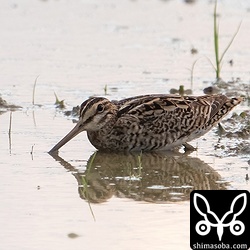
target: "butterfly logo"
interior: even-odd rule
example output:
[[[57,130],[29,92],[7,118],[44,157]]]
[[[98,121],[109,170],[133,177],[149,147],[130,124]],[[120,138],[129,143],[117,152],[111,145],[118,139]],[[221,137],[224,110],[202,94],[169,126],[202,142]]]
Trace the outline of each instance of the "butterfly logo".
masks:
[[[211,227],[213,227],[217,228],[217,234],[220,242],[222,240],[223,232],[224,234],[224,229],[225,227],[229,227],[231,233],[236,236],[243,234],[245,230],[245,226],[242,221],[238,220],[237,219],[237,215],[238,216],[245,210],[247,203],[247,197],[246,193],[243,193],[236,196],[233,200],[230,207],[230,210],[225,213],[220,220],[217,215],[212,211],[210,210],[210,206],[206,198],[202,195],[198,193],[195,193],[193,199],[193,203],[196,210],[204,219],[203,219],[196,223],[195,229],[198,234],[202,236],[209,234]],[[234,211],[238,209],[236,209],[235,204],[241,199],[243,199],[243,204],[239,211]],[[205,203],[205,209],[207,211],[202,211],[204,208],[199,208],[198,203],[199,198],[204,205]],[[231,221],[228,223],[224,223],[226,219],[229,215],[232,217]],[[213,219],[213,222],[211,222],[211,219]]]

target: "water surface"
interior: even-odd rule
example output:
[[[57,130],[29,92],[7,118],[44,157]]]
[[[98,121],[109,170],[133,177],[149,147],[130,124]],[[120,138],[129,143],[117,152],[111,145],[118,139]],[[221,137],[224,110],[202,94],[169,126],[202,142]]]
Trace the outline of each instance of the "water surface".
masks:
[[[249,154],[227,154],[221,145],[232,148],[234,140],[226,138],[219,141],[216,128],[203,137],[192,143],[199,150],[188,155],[178,154],[106,155],[95,151],[84,132],[62,148],[57,156],[51,156],[46,152],[73,127],[72,119],[54,106],[55,99],[54,92],[65,101],[66,108],[70,110],[91,95],[104,95],[104,88],[107,84],[108,98],[117,99],[148,93],[166,93],[182,84],[186,89],[191,87],[190,70],[195,60],[201,58],[195,66],[193,92],[197,96],[214,80],[215,74],[211,65],[205,57],[213,58],[213,4],[209,1],[196,1],[192,5],[181,1],[73,1],[32,1],[26,0],[21,2],[5,1],[1,4],[0,15],[1,40],[0,45],[0,96],[9,102],[24,107],[12,113],[11,133],[9,137],[10,110],[1,114],[0,138],[1,165],[0,190],[1,203],[0,210],[0,249],[16,249],[127,249],[189,249],[189,194],[192,189],[218,189],[233,188],[250,190],[246,176],[249,172]],[[238,78],[249,87],[249,50],[250,6],[247,0],[229,2],[224,0],[219,3],[221,39],[221,45],[224,49],[242,19],[240,32],[225,58],[221,75],[225,81]],[[238,113],[250,109],[246,102],[234,110]],[[35,92],[35,105],[32,105],[33,84],[38,76]],[[197,48],[198,54],[191,54],[191,48]],[[233,67],[227,62],[233,58]]]

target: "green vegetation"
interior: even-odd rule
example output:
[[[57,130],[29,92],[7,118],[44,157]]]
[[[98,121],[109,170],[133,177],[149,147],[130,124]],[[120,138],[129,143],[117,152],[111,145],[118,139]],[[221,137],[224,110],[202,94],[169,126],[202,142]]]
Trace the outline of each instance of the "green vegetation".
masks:
[[[81,176],[82,180],[81,178],[82,189],[80,189],[80,191],[83,197],[85,197],[88,203],[89,208],[91,213],[94,220],[95,222],[96,220],[96,219],[90,203],[89,194],[88,190],[89,186],[88,182],[87,177],[90,171],[90,170],[92,167],[97,152],[95,152],[91,157],[87,164],[87,168],[85,176]]]
[[[219,53],[219,38],[220,40],[219,33],[218,15],[217,12],[217,0],[215,0],[214,15],[213,13],[214,19],[214,44],[215,58],[216,66],[214,67],[216,72],[216,78],[217,80],[221,79],[221,71],[223,59],[226,53],[232,44],[235,38],[239,31],[241,24],[241,22],[239,25],[236,31],[225,49],[221,55]]]
[[[64,100],[59,100],[59,99],[55,92],[54,93],[56,99],[55,104],[58,108],[63,109],[65,108],[65,105]]]
[[[182,96],[187,95],[193,94],[192,93],[192,89],[186,89],[185,90],[184,85],[179,85],[179,89],[175,89],[175,88],[170,89],[170,94],[177,94]]]
[[[214,69],[216,73],[216,79],[217,81],[221,79],[221,71],[223,63],[223,60],[225,55],[231,46],[239,31],[240,30],[241,22],[240,23],[236,31],[232,37],[228,44],[220,56],[219,50],[220,52],[220,42],[219,25],[218,21],[217,4],[217,0],[215,0],[214,12],[213,13],[214,31],[213,29],[214,35],[214,44],[215,62],[215,66],[214,64],[211,60],[211,59],[205,56],[206,59],[210,62]],[[197,62],[197,61],[202,58],[198,58],[193,64],[191,70],[191,89],[193,89],[193,81],[194,69]]]
[[[105,84],[104,89],[104,95],[105,95],[109,94],[107,92],[107,84]]]

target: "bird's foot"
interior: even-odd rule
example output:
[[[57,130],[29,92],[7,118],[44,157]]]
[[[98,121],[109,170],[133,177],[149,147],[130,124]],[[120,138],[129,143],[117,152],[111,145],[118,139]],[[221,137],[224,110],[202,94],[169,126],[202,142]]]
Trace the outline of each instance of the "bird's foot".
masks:
[[[187,143],[184,143],[183,145],[184,147],[184,151],[186,152],[190,152],[195,151],[198,149],[196,148],[191,145]]]

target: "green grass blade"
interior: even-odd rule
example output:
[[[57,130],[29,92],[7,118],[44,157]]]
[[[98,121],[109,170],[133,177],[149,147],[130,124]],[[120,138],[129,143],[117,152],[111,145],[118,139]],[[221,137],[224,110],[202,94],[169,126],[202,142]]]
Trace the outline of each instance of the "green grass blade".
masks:
[[[201,59],[201,57],[197,59],[196,59],[192,65],[192,67],[190,71],[191,71],[191,79],[190,77],[191,81],[191,90],[193,90],[194,76],[194,69],[197,62],[197,61]]]
[[[219,62],[221,63],[226,53],[232,44],[240,29],[242,22],[243,21],[241,21],[236,31],[230,41],[228,45],[223,52],[220,58]]]
[[[85,192],[85,196],[88,203],[89,208],[91,213],[94,220],[95,222],[96,220],[95,215],[93,209],[92,209],[88,194],[88,184],[85,178],[83,177],[82,176],[82,180],[84,184],[83,185]],[[87,164],[86,177],[89,174],[90,170],[91,169],[96,156],[97,150],[91,157],[89,162]]]
[[[218,79],[220,76],[220,68],[219,51],[219,27],[217,23],[217,0],[215,1],[214,14],[214,47],[215,51],[216,67],[216,78]]]
[[[215,66],[209,57],[205,56],[204,56],[208,61],[214,69],[216,72],[216,67]]]

